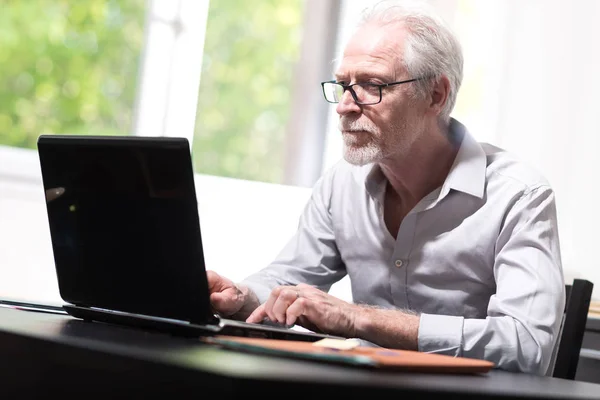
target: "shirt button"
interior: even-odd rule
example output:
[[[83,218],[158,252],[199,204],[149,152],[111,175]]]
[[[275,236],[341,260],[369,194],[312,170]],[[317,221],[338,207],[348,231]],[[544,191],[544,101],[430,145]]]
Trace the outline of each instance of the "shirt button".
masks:
[[[402,267],[403,263],[404,264],[402,260],[399,259],[395,261],[395,266],[398,267]]]

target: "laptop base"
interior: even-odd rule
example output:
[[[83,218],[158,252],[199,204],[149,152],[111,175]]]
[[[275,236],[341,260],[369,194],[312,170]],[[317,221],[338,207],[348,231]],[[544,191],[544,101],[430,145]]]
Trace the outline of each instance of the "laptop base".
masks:
[[[197,324],[181,321],[113,311],[78,306],[66,303],[63,308],[70,316],[87,321],[93,321],[131,327],[138,329],[145,329],[170,334],[176,336],[197,338],[203,336],[224,335],[233,336],[313,342],[326,338],[341,338],[324,334],[306,332],[302,332],[291,329],[248,323],[240,321],[224,319],[215,319],[215,323],[203,324]]]
[[[184,337],[197,337],[217,334],[219,330],[217,326],[191,324],[174,320],[168,320],[145,316],[84,307],[68,304],[64,304],[63,308],[67,313],[73,317],[86,321],[93,322],[99,322],[124,326],[139,329],[143,329],[161,332]]]

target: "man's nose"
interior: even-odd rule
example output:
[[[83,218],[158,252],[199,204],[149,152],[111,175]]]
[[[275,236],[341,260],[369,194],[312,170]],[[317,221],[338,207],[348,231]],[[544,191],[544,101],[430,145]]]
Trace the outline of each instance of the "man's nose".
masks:
[[[355,101],[350,90],[346,90],[343,94],[342,97],[336,107],[336,112],[340,115],[347,115],[347,114],[360,112],[361,110],[359,106]]]

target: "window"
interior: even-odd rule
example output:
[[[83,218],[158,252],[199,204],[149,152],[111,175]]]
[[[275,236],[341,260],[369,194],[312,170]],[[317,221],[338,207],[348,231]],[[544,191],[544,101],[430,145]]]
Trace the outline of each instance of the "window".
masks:
[[[318,83],[329,76],[337,25],[340,0],[264,0],[253,2],[230,0],[93,0],[82,2],[32,0],[6,3],[0,16],[0,59],[4,68],[0,80],[0,144],[4,153],[21,157],[10,148],[18,147],[35,149],[37,137],[44,133],[73,134],[163,136],[186,137],[193,145],[195,169],[197,173],[276,183],[310,186],[320,176],[326,124],[325,108]]]
[[[0,15],[0,62],[2,66],[0,77],[0,144],[35,149],[37,137],[43,133],[95,134],[130,134],[140,55],[143,42],[145,0],[97,0],[81,2],[62,0],[29,0],[3,3]]]
[[[286,126],[290,112],[292,81],[299,58],[303,29],[304,0],[267,0],[263,1],[210,1],[204,48],[204,52],[193,146],[196,171],[206,174],[280,183],[283,177]]]

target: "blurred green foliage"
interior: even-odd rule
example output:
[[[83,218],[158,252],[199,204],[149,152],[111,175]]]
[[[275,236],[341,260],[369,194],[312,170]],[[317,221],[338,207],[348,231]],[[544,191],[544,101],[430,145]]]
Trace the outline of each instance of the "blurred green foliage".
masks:
[[[37,137],[43,133],[80,134],[131,134],[139,64],[143,44],[146,0],[0,0],[0,144],[29,148],[35,148]],[[210,0],[193,145],[195,171],[200,173],[271,182],[281,182],[283,175],[284,142],[290,103],[290,91],[301,44],[304,0]]]
[[[0,144],[31,148],[35,148],[38,135],[44,133],[97,134],[130,134],[140,54],[143,42],[143,31],[146,0],[92,0],[80,1],[58,0],[0,0]]]
[[[290,109],[292,79],[299,56],[303,24],[304,0],[264,0],[256,1],[234,0],[215,0],[210,2],[203,58],[193,150],[196,171],[201,173],[277,183],[282,181],[286,126]]]

